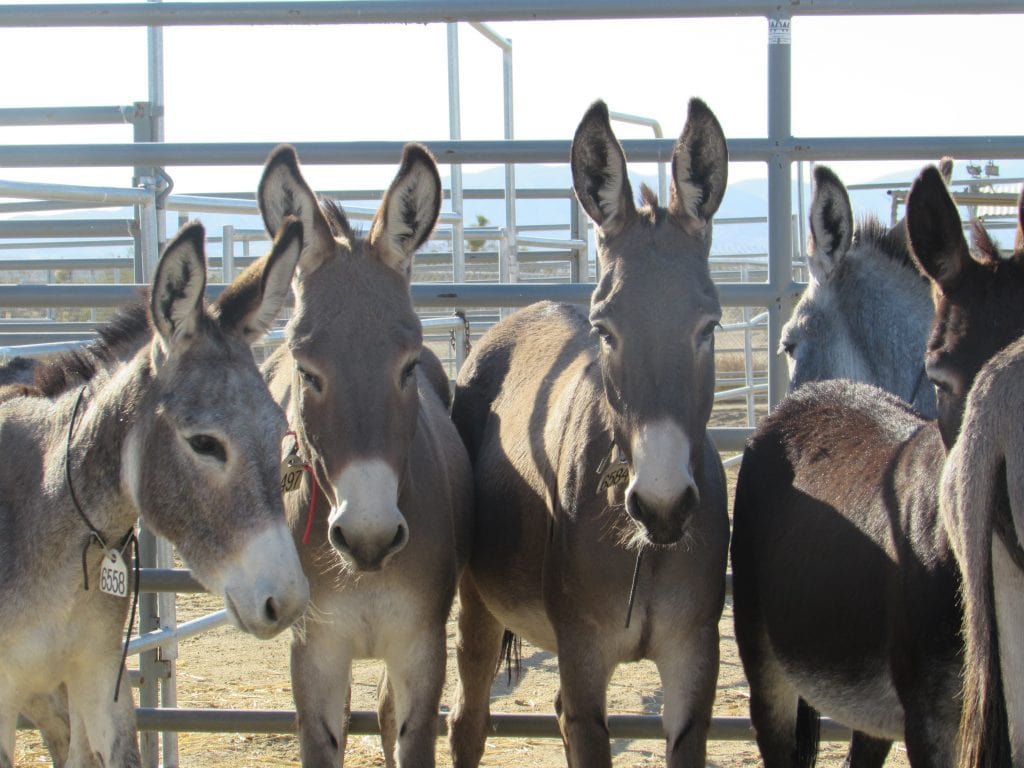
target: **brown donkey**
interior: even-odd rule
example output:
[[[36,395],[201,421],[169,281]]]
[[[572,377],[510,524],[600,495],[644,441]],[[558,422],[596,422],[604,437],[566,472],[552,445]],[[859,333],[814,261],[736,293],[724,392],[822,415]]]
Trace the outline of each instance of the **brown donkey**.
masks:
[[[599,278],[588,313],[575,306],[541,303],[521,310],[494,326],[474,348],[459,377],[452,412],[474,465],[477,498],[475,538],[469,567],[461,583],[458,646],[459,687],[451,715],[451,746],[456,767],[478,765],[488,731],[488,699],[505,628],[558,655],[560,688],[555,704],[569,765],[579,768],[611,766],[605,688],[618,663],[646,658],[656,662],[664,688],[664,722],[668,766],[703,765],[719,662],[718,621],[723,607],[728,527],[724,478],[719,457],[706,432],[714,390],[714,333],[722,312],[708,266],[712,217],[722,199],[727,179],[727,147],[719,122],[703,102],[694,98],[672,158],[673,182],[670,204],[663,209],[645,187],[643,208],[635,209],[622,150],[611,129],[606,105],[598,101],[586,113],[572,142],[571,163],[576,196],[597,226]]]
[[[245,272],[209,309],[205,304],[206,269],[201,225],[187,226],[168,246],[159,262],[148,306],[134,329],[125,329],[125,348],[113,341],[60,357],[41,366],[29,394],[0,402],[0,531],[0,767],[11,768],[18,711],[40,718],[58,742],[65,737],[60,718],[65,689],[70,720],[68,765],[140,766],[131,695],[122,673],[121,642],[131,586],[126,554],[140,514],[150,528],[170,540],[201,583],[223,599],[234,622],[245,631],[265,639],[288,627],[305,609],[309,591],[284,520],[279,488],[280,450],[285,421],[260,376],[248,346],[265,332],[284,303],[299,252],[301,224],[288,222],[270,255]],[[64,745],[50,743],[60,760]],[[122,354],[129,346],[139,350],[125,359]]]
[[[965,638],[964,707],[961,728],[961,767],[1020,765],[1024,760],[1024,556],[1021,545],[1024,528],[1024,438],[1021,419],[1024,408],[1024,341],[1018,341],[1004,349],[981,370],[967,398],[961,431],[945,462],[939,503],[962,573],[963,633]],[[1024,271],[1024,191],[1019,200],[1017,248],[1011,259]]]
[[[471,479],[468,458],[447,412],[447,379],[435,354],[423,346],[421,325],[412,305],[409,286],[414,251],[430,236],[439,211],[442,191],[434,160],[423,146],[407,145],[398,171],[365,238],[357,236],[340,209],[326,202],[322,207],[303,178],[294,149],[283,145],[269,157],[259,188],[259,202],[268,230],[274,230],[286,216],[295,215],[305,224],[303,246],[295,281],[296,308],[286,330],[286,342],[267,362],[264,373],[296,432],[297,455],[309,464],[316,481],[312,506],[309,483],[286,498],[286,511],[311,588],[311,611],[295,628],[290,665],[304,766],[337,766],[344,761],[352,659],[383,658],[386,670],[379,711],[387,765],[393,765],[396,738],[400,766],[433,766],[446,657],[446,624],[471,537]],[[437,392],[439,375],[445,391]]]
[[[761,425],[749,441],[738,478],[733,521],[732,554],[736,638],[751,691],[750,709],[758,745],[767,768],[814,764],[818,710],[855,730],[847,763],[857,768],[882,765],[893,740],[904,739],[913,766],[952,766],[957,760],[963,665],[958,569],[949,534],[940,517],[938,485],[947,450],[957,438],[964,402],[977,372],[989,358],[1024,332],[1024,258],[1002,258],[981,226],[975,227],[975,254],[969,251],[957,209],[937,168],[927,167],[914,182],[907,204],[906,224],[912,253],[933,286],[935,309],[925,357],[926,373],[936,388],[938,421],[925,421],[900,400],[875,387],[846,381],[809,383],[793,391]]]

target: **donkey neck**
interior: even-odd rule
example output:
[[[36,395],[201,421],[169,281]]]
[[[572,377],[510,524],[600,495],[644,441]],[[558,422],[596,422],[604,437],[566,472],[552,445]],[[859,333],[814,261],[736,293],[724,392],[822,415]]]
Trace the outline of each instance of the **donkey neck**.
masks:
[[[127,364],[107,373],[102,373],[91,384],[70,391],[61,400],[63,417],[59,436],[62,450],[57,451],[58,470],[63,476],[62,491],[71,507],[69,483],[83,513],[111,545],[133,528],[140,512],[125,481],[123,462],[137,460],[136,456],[126,455],[126,438],[138,421],[146,399],[146,386],[151,377],[148,349]]]

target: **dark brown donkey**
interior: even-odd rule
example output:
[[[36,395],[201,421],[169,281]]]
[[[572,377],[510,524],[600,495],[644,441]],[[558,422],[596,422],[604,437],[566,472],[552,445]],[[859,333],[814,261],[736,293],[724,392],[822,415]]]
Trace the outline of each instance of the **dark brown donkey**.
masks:
[[[933,281],[936,307],[925,359],[927,375],[937,388],[938,422],[925,421],[893,396],[868,385],[837,381],[804,385],[789,396],[757,430],[745,452],[736,492],[732,546],[736,637],[751,690],[751,714],[760,750],[767,767],[812,764],[816,753],[816,709],[855,729],[849,762],[856,767],[882,764],[893,740],[904,739],[913,766],[952,766],[956,761],[962,664],[961,615],[957,597],[960,581],[948,534],[939,517],[938,483],[946,451],[957,437],[964,400],[975,376],[986,360],[1024,331],[1024,270],[1020,256],[1002,258],[980,225],[976,227],[973,257],[963,236],[960,217],[937,169],[929,167],[913,183],[905,215],[912,251],[923,272]]]
[[[965,646],[964,709],[961,727],[961,766],[1005,766],[1024,762],[1024,583],[1024,554],[1021,544],[1024,525],[1024,438],[1021,417],[1024,412],[1024,340],[1019,340],[994,357],[979,373],[967,399],[961,434],[950,451],[943,471],[940,508],[961,567]],[[1017,246],[1013,259],[1024,267],[1024,192],[1018,201],[1019,219]]]
[[[422,329],[408,293],[413,253],[430,236],[440,208],[441,184],[433,158],[421,145],[407,145],[398,171],[365,238],[356,235],[340,209],[326,202],[322,207],[302,176],[294,149],[283,145],[269,157],[259,188],[259,205],[271,232],[290,214],[304,222],[303,245],[295,280],[296,307],[286,330],[286,342],[267,362],[264,373],[297,434],[297,454],[316,471],[315,507],[310,507],[310,485],[286,497],[286,511],[311,588],[311,611],[296,626],[290,659],[303,766],[339,766],[344,760],[352,660],[362,658],[383,658],[387,674],[379,709],[387,765],[393,765],[396,738],[400,766],[433,766],[446,657],[446,623],[471,537],[471,479],[468,458],[447,412],[447,379],[436,356],[423,346]],[[439,371],[444,392],[437,392]]]
[[[598,281],[588,313],[575,306],[540,303],[515,313],[491,329],[474,348],[458,379],[452,414],[475,463],[476,531],[469,569],[461,583],[458,643],[459,686],[451,716],[451,746],[456,767],[478,765],[488,730],[488,698],[505,626],[538,646],[558,653],[560,688],[555,704],[569,764],[577,768],[611,766],[605,687],[618,663],[646,658],[656,662],[664,686],[664,720],[668,766],[702,765],[720,658],[717,625],[723,605],[728,526],[722,466],[706,431],[714,390],[714,333],[722,310],[708,270],[712,217],[724,194],[727,175],[727,144],[715,116],[695,98],[672,158],[673,188],[667,209],[645,188],[643,208],[635,209],[623,152],[610,127],[607,106],[599,101],[585,115],[572,142],[571,163],[576,196],[598,227]],[[638,573],[635,601],[629,601],[635,565]]]

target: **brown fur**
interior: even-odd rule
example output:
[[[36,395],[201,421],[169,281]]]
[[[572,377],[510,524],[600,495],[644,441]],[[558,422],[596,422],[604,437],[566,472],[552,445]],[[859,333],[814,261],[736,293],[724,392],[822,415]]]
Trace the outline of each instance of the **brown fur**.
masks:
[[[459,686],[449,722],[454,766],[465,768],[479,764],[488,730],[488,698],[505,626],[539,646],[559,653],[560,690],[555,705],[569,766],[595,768],[611,765],[604,690],[616,664],[647,657],[657,662],[665,690],[666,759],[668,766],[703,765],[718,663],[717,623],[723,605],[725,556],[728,535],[722,468],[705,430],[713,395],[713,331],[721,309],[707,269],[711,218],[725,189],[726,149],[720,126],[703,103],[695,100],[674,154],[673,196],[669,208],[657,208],[650,192],[641,196],[646,207],[635,208],[622,152],[609,126],[607,108],[599,102],[586,113],[573,141],[572,170],[577,198],[597,225],[599,276],[588,316],[581,308],[543,302],[518,311],[491,328],[475,346],[458,377],[452,413],[474,465],[476,488],[476,532],[469,569],[461,582],[458,638]],[[599,491],[600,470],[615,444],[629,465],[630,487]],[[628,596],[638,550],[642,551],[639,588],[627,628]],[[660,495],[652,493],[651,471],[673,481]],[[646,442],[650,430],[660,435],[657,449]],[[685,435],[677,444],[666,436]]]
[[[378,709],[386,765],[433,767],[437,718],[445,667],[445,626],[469,547],[471,490],[468,458],[447,413],[448,381],[437,355],[423,347],[422,330],[408,291],[413,252],[428,238],[438,215],[441,188],[434,160],[423,146],[408,144],[398,172],[365,238],[355,234],[340,208],[330,203],[319,204],[302,176],[294,150],[283,145],[269,157],[258,193],[267,228],[277,227],[280,215],[293,214],[304,220],[306,236],[295,285],[296,307],[286,330],[286,342],[267,363],[263,372],[297,435],[300,455],[315,467],[319,487],[312,522],[308,517],[310,485],[286,498],[286,511],[312,591],[311,610],[293,634],[291,669],[303,766],[336,766],[343,762],[348,725],[345,717],[353,658],[381,658],[387,668]],[[302,541],[311,521],[310,540]]]

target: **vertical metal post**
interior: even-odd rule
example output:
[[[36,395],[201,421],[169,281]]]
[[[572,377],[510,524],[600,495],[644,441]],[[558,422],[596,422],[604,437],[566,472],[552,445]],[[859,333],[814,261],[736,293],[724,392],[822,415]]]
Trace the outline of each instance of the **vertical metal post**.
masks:
[[[768,140],[775,148],[768,164],[768,214],[769,236],[768,279],[774,298],[768,308],[768,372],[769,408],[774,407],[785,395],[788,385],[787,368],[777,352],[781,336],[781,329],[793,310],[789,294],[792,281],[791,186],[791,156],[787,147],[791,138],[791,16],[781,11],[768,17]]]
[[[505,183],[506,227],[508,235],[509,258],[516,263],[516,274],[518,270],[516,196],[515,163],[506,163],[505,168]],[[502,47],[503,63],[504,121],[504,140],[512,140],[514,135],[513,93],[512,78],[512,54],[511,41],[507,40]]]
[[[230,225],[224,225],[222,233],[222,266],[223,282],[226,284],[231,282],[235,275],[234,254],[234,226]]]
[[[164,51],[162,27],[147,27],[148,84],[149,102],[148,122],[150,126],[150,141],[161,142],[165,141],[164,128],[164,108],[165,104],[164,85]],[[161,249],[166,240],[166,224],[162,199],[157,199],[157,246]],[[166,178],[162,168],[149,170],[148,175]],[[160,0],[146,0],[150,2],[160,2]]]
[[[160,683],[160,706],[166,708],[177,708],[175,667],[178,654],[177,642],[175,640],[171,645],[158,651],[158,658],[162,668],[162,675]],[[160,592],[157,597],[159,621],[161,630],[172,630],[177,628],[176,609],[176,592]],[[178,732],[162,732],[163,768],[178,768]],[[158,568],[168,569],[174,567],[172,545],[165,539],[161,538],[157,540],[156,555],[156,564]]]
[[[586,215],[574,195],[570,199],[570,238],[587,242],[587,246],[575,252],[571,265],[570,282],[585,282],[589,280],[589,253],[588,220]]]
[[[141,181],[143,186],[152,196],[146,204],[137,206],[139,223],[139,239],[141,247],[141,262],[137,258],[136,269],[136,282],[147,283],[152,279],[155,274],[158,261],[160,248],[159,231],[159,218],[157,208],[157,201],[159,189],[159,181],[152,177],[144,177]]]
[[[138,702],[140,707],[149,708],[156,707],[159,699],[158,682],[163,673],[163,664],[159,661],[155,649],[139,654],[140,686]],[[139,597],[139,635],[156,630],[159,625],[158,609],[156,595],[152,593],[142,593]],[[159,761],[158,733],[150,731],[142,731],[138,734],[143,768],[157,768]],[[152,532],[140,525],[139,536],[139,546],[140,564],[142,568],[156,568],[156,537]]]
[[[453,226],[452,238],[453,256],[453,282],[460,283],[465,281],[465,245],[463,211],[463,184],[461,164],[451,164],[451,210],[458,215],[458,220]],[[449,113],[450,137],[453,141],[461,139],[461,110],[459,72],[458,27],[457,23],[448,23],[447,28]]]
[[[805,223],[808,219],[806,209],[806,205],[804,193],[804,165],[803,161],[797,161],[796,165],[797,169],[797,187],[798,201],[797,224],[797,231],[798,235],[796,245],[795,252],[799,254],[802,260],[806,263],[806,240]]]

